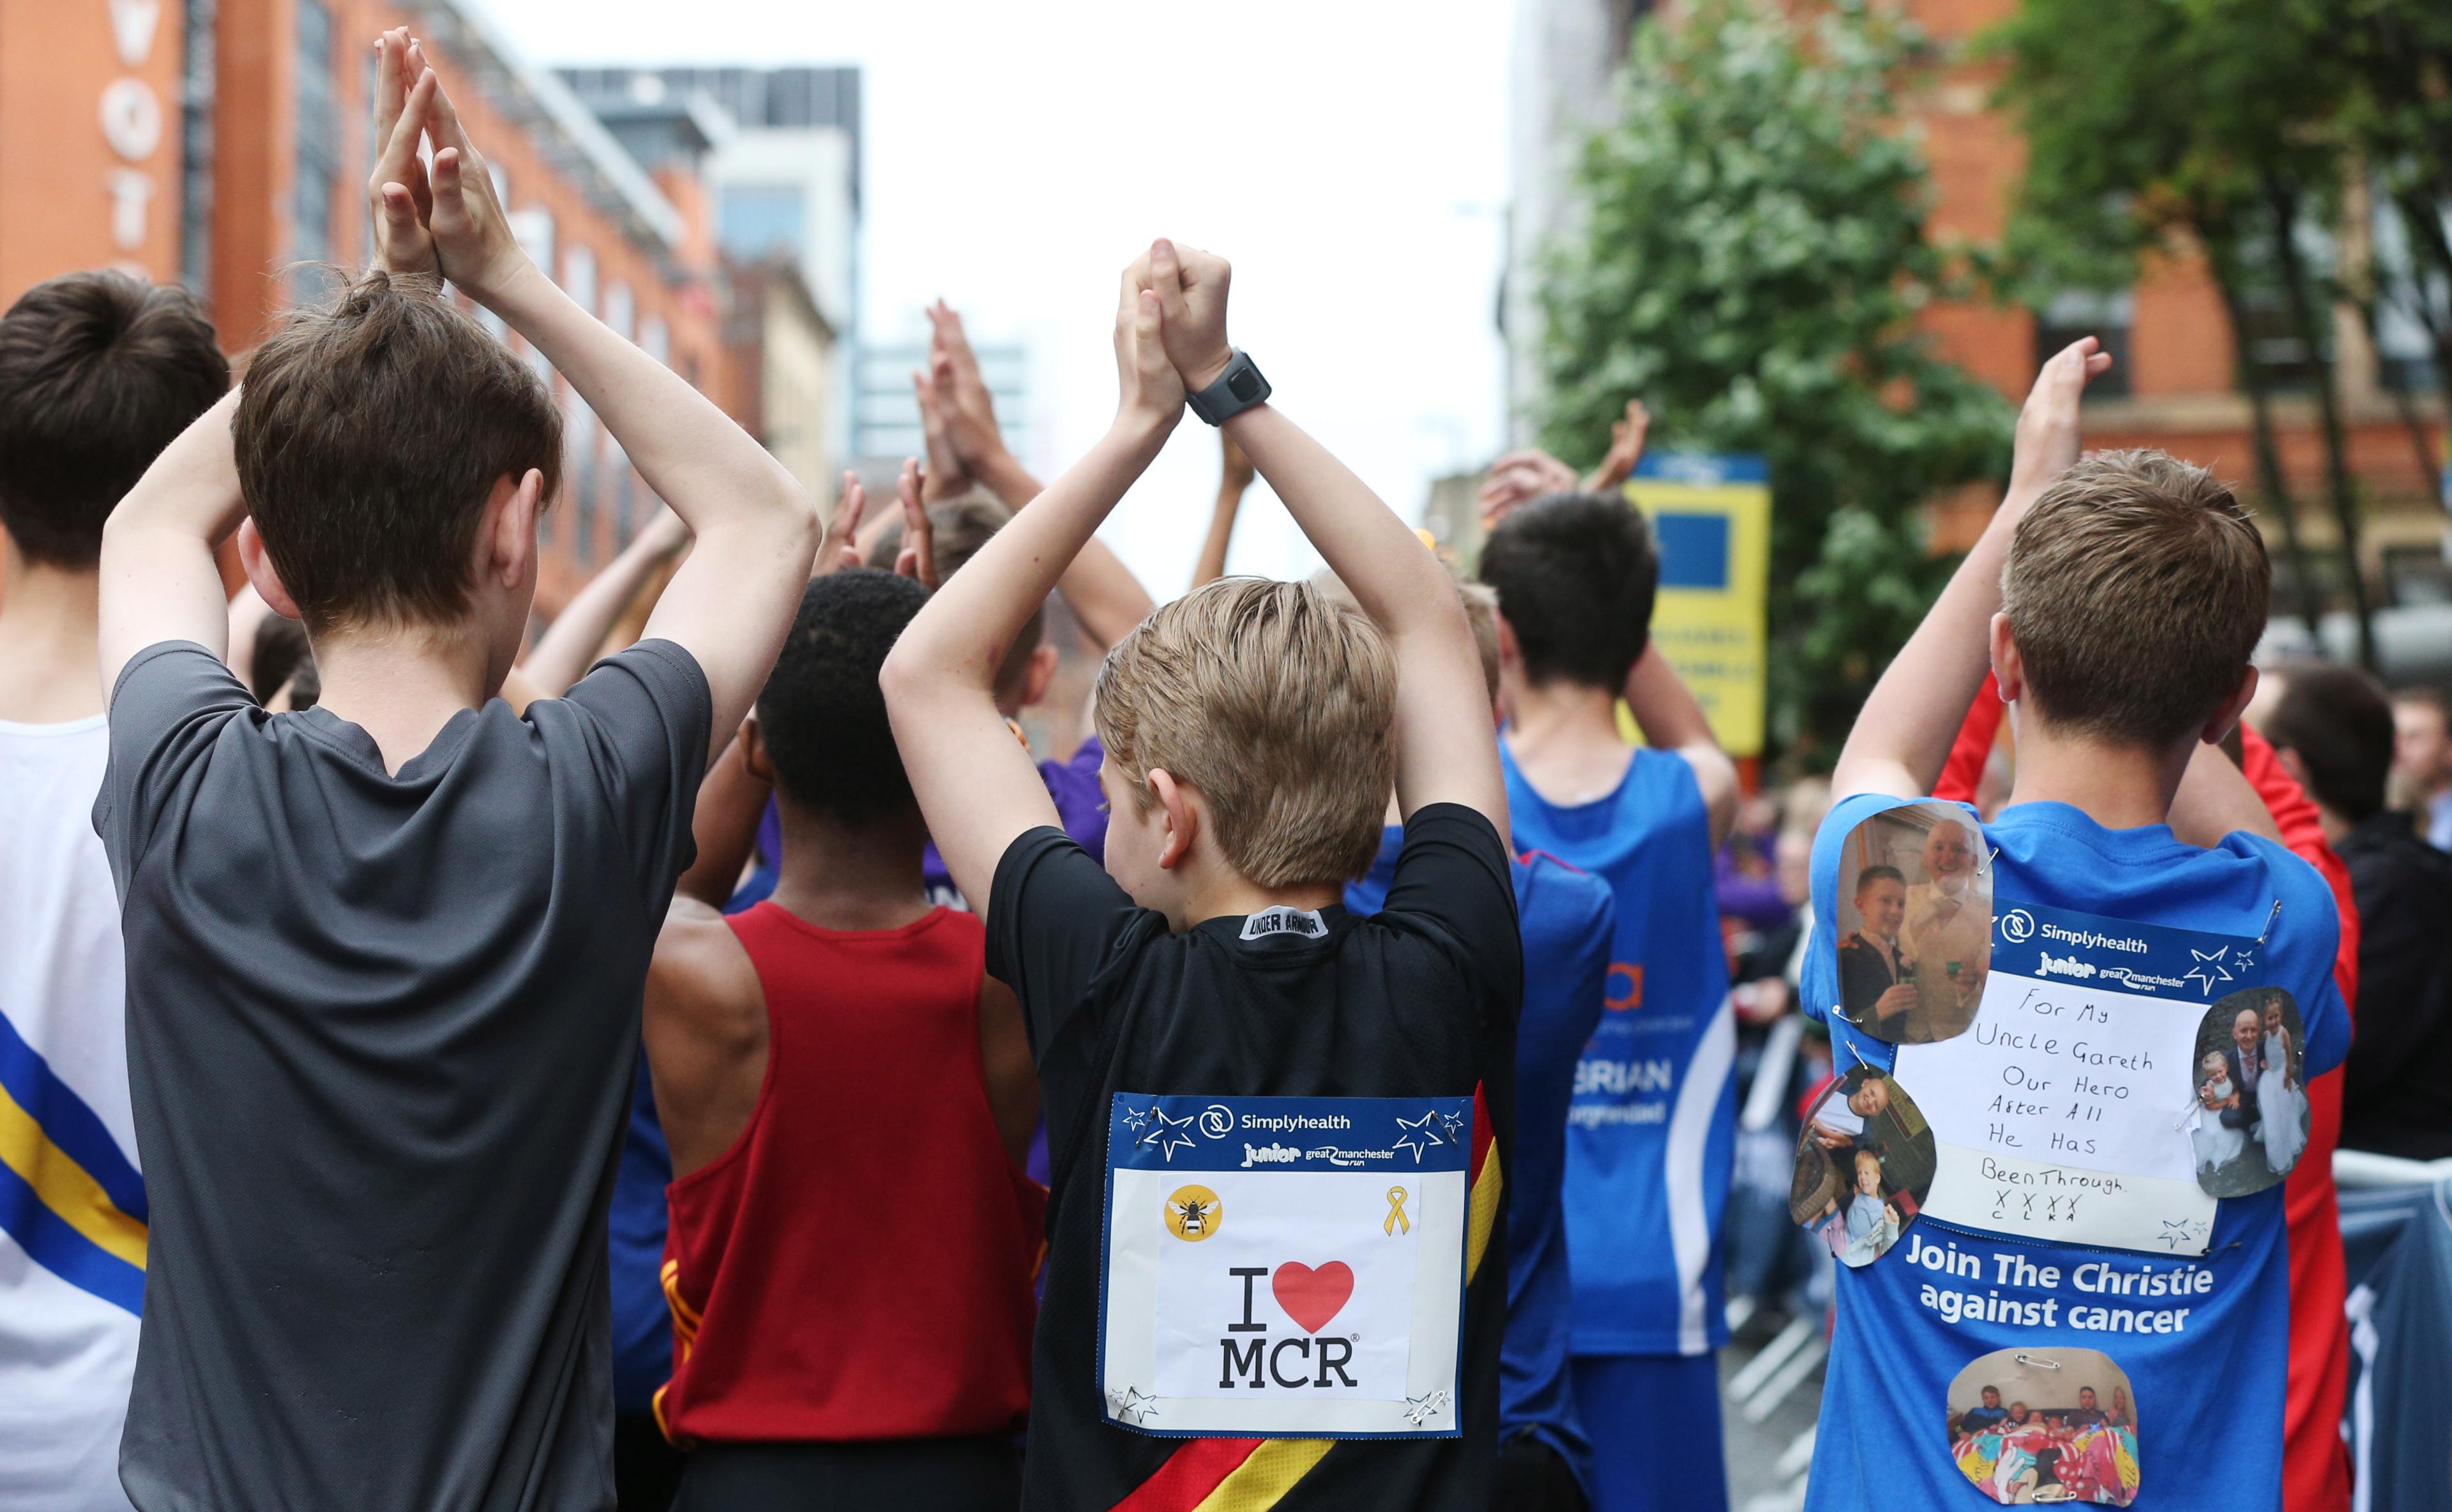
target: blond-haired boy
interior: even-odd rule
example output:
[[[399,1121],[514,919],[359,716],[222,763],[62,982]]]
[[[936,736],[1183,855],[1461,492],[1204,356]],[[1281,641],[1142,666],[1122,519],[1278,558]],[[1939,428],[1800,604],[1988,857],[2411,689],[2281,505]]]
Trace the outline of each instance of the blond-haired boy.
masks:
[[[2249,657],[2265,619],[2271,569],[2247,512],[2210,474],[2156,451],[2078,458],[2078,407],[2087,379],[2109,365],[2089,337],[2047,363],[2019,423],[2016,465],[2002,508],[1870,697],[1842,754],[1814,858],[1815,940],[1804,985],[1809,1009],[1829,1020],[1841,1064],[1880,1064],[1924,1112],[1937,1141],[1938,1172],[1915,1221],[1879,1261],[1842,1272],[1827,1402],[1831,1412],[1905,1419],[1947,1395],[1961,1369],[1998,1348],[2081,1346],[2105,1353],[2133,1385],[2143,1426],[2103,1483],[2119,1505],[2184,1464],[2189,1501],[2271,1502],[2282,1475],[2288,1266],[2280,1172],[2264,1190],[2218,1200],[2199,1186],[2187,1129],[2200,1026],[2243,988],[2283,988],[2303,1011],[2309,1076],[2339,1063],[2349,1028],[2331,972],[2339,926],[2330,893],[2315,871],[2282,846],[2261,800],[2217,748],[2256,689]],[[1869,817],[1928,794],[1987,661],[2009,706],[2017,745],[2010,802],[1979,834],[1979,863],[1992,870],[1992,963],[1972,1025],[1937,1044],[1888,1048],[1838,1019],[1834,903],[1851,835]],[[1834,1415],[1818,1439],[1807,1506],[1942,1505],[1976,1469],[1844,1429]]]
[[[1042,1074],[1055,1175],[1046,1293],[1038,1335],[1026,1505],[1072,1508],[1289,1492],[1320,1506],[1485,1508],[1492,1481],[1505,1282],[1503,1157],[1513,1134],[1513,1038],[1522,971],[1491,717],[1471,633],[1440,564],[1361,482],[1275,409],[1225,336],[1226,264],[1160,241],[1125,274],[1117,335],[1123,401],[1112,433],[949,580],[903,636],[882,675],[899,742],[932,832],[964,893],[987,900],[990,967],[1020,994]],[[1110,825],[1104,868],[1058,831],[1044,785],[997,714],[992,684],[1005,647],[1178,420],[1188,387],[1235,412],[1223,422],[1368,614],[1341,610],[1310,585],[1223,579],[1157,612],[1112,652],[1097,689]],[[1386,913],[1360,921],[1341,907],[1341,885],[1372,861],[1392,780],[1410,829]]]

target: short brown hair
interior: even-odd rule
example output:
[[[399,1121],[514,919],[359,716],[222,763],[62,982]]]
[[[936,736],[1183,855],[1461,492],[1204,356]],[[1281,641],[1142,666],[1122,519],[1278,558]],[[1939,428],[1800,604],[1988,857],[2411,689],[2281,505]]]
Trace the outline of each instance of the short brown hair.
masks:
[[[2261,535],[2229,490],[2209,473],[2157,449],[2106,452],[2082,460],[2053,481],[2016,525],[2002,573],[2002,599],[2035,704],[2051,722],[2107,740],[2164,749],[2200,728],[2236,689],[2269,617],[2271,567]]]
[[[1013,518],[1013,510],[984,490],[975,489],[926,504],[930,529],[934,571],[940,585],[968,561]],[[1027,664],[1044,637],[1044,605],[1035,610],[1013,641],[993,684],[999,695],[1018,694]],[[902,520],[897,516],[876,540],[867,558],[867,566],[891,572],[900,554],[903,532]]]
[[[320,306],[296,310],[258,347],[248,365],[233,431],[241,486],[273,565],[310,629],[353,622],[445,622],[466,608],[469,560],[484,505],[496,481],[540,470],[548,501],[559,484],[563,419],[544,382],[443,295],[434,279],[376,271]]]
[[[1495,591],[1480,582],[1457,581],[1456,588],[1474,642],[1489,698],[1495,704],[1500,688],[1501,658],[1497,629],[1498,600]],[[1350,589],[1333,570],[1324,567],[1314,573],[1310,580],[1335,602],[1357,613],[1363,612]]]
[[[1209,799],[1223,857],[1247,881],[1269,888],[1351,880],[1375,860],[1394,773],[1393,731],[1396,673],[1393,655],[1374,623],[1307,584],[1234,576],[1215,580],[1157,610],[1109,653],[1095,686],[1096,723],[1106,751],[1144,809],[1154,801],[1145,783],[1150,769],[1161,768]]]
[[[185,288],[151,285],[119,271],[98,270],[67,274],[30,288],[0,320],[0,522],[30,560],[81,568],[97,560],[105,520],[166,445],[227,391],[230,372],[210,323]]]

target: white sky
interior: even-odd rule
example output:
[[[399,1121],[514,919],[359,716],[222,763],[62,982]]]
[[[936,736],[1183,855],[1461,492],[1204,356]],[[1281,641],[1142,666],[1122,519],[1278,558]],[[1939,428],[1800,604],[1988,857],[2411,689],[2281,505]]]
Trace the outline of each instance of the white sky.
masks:
[[[1427,0],[1403,8],[1311,0],[1248,0],[1232,7],[1073,0],[1045,4],[811,0],[475,0],[531,59],[544,63],[860,64],[864,73],[864,328],[871,341],[924,336],[919,307],[940,294],[963,311],[976,339],[1027,342],[1034,360],[1030,463],[1050,477],[1104,431],[1116,403],[1111,334],[1117,273],[1157,234],[1225,253],[1236,266],[1230,330],[1270,375],[1279,406],[1334,449],[1409,520],[1418,519],[1433,477],[1486,461],[1503,439],[1503,355],[1493,318],[1502,260],[1509,6],[1490,0]],[[1103,533],[1162,599],[1182,588],[1205,530],[1217,470],[1215,435],[1191,416]],[[1317,561],[1262,484],[1247,499],[1229,562],[1233,570],[1293,577]]]

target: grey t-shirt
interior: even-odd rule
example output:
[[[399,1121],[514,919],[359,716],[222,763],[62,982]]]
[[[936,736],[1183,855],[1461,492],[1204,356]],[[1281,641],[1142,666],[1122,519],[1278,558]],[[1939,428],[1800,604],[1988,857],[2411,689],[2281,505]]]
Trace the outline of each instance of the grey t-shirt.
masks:
[[[143,1512],[250,1512],[280,1507],[390,1512],[591,1512],[613,1505],[605,1218],[631,1088],[644,973],[675,877],[693,856],[689,822],[708,747],[712,710],[703,673],[680,646],[648,640],[599,665],[568,694],[515,717],[502,700],[454,716],[425,752],[389,776],[370,737],[322,709],[267,717],[218,660],[190,641],[153,645],[127,664],[110,704],[110,762],[94,815],[124,904],[130,1085],[152,1219],[138,1361],[121,1455],[122,1483]]]

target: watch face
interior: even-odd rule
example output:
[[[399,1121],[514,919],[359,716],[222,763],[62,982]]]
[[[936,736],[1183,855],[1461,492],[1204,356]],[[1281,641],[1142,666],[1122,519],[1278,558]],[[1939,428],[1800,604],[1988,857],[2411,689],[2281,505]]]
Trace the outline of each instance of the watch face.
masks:
[[[1257,369],[1249,365],[1243,365],[1236,368],[1227,375],[1227,387],[1238,402],[1250,403],[1260,394],[1265,381]]]

